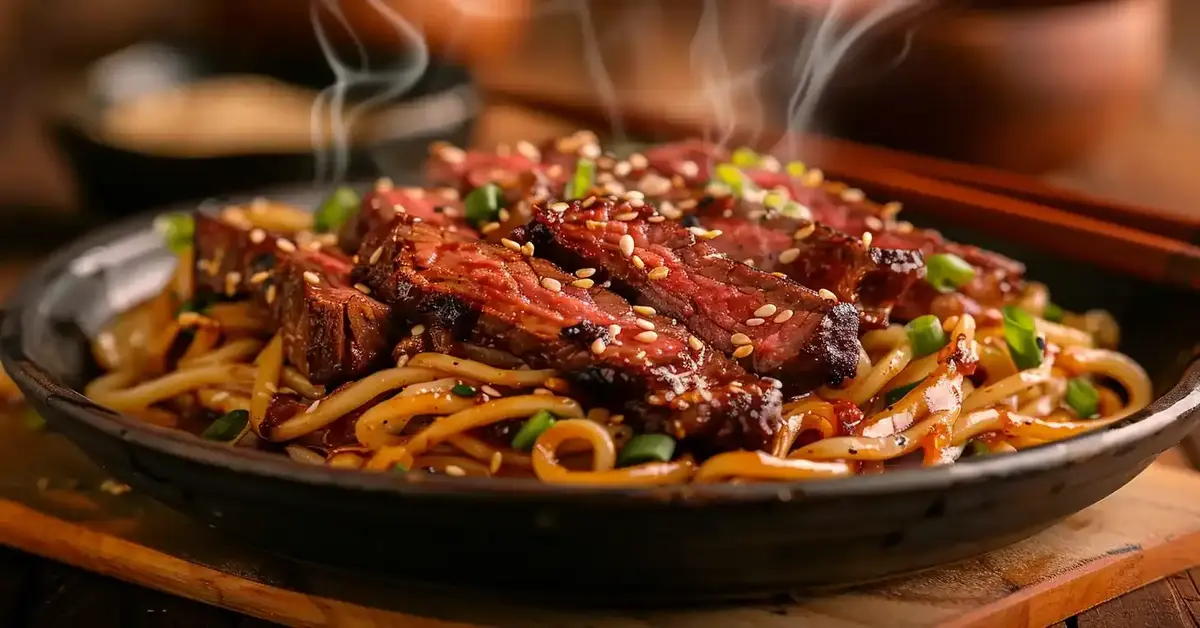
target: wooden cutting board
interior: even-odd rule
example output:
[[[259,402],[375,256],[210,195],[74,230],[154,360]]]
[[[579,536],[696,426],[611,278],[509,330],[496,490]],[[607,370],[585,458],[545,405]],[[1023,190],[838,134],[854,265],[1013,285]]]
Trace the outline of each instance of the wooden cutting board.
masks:
[[[784,628],[795,626],[834,628],[865,625],[985,627],[1046,626],[1150,582],[1200,564],[1200,473],[1156,464],[1116,494],[1025,541],[963,563],[888,582],[829,595],[803,597],[780,602],[652,611],[580,610],[531,605],[476,592],[453,590],[412,582],[394,582],[272,556],[198,525],[136,493],[124,493],[61,436],[27,430],[15,417],[0,417],[0,542],[22,550],[130,582],[292,626],[317,627],[408,627],[491,626],[640,628],[644,626]],[[398,573],[419,570],[419,566],[397,566]]]

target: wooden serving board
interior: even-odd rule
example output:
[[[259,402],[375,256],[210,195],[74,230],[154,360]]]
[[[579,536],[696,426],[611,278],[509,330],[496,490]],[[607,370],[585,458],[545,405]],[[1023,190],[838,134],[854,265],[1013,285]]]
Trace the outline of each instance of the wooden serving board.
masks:
[[[836,628],[861,625],[986,627],[1045,626],[1200,562],[1200,474],[1157,463],[1123,489],[1094,506],[1021,543],[960,564],[893,581],[828,595],[798,598],[780,602],[668,610],[615,611],[567,609],[502,600],[481,592],[453,590],[411,582],[394,582],[269,555],[234,539],[225,538],[135,493],[124,493],[60,435],[28,430],[16,417],[0,417],[0,543],[122,580],[292,626],[317,627],[428,627],[501,625],[608,628],[742,626],[757,628],[804,626]],[[397,572],[419,573],[419,566],[397,565]]]

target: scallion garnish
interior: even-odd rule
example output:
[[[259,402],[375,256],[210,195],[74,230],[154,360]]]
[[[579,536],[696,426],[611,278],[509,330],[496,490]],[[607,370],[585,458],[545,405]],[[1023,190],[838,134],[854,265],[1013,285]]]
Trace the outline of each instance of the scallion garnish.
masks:
[[[731,163],[722,163],[715,166],[714,173],[717,180],[729,187],[732,193],[736,196],[741,196],[744,185],[744,175],[739,167]]]
[[[476,390],[474,387],[460,383],[451,388],[451,392],[456,395],[464,397],[471,397],[476,394]]]
[[[154,228],[163,238],[168,249],[174,253],[179,254],[193,245],[194,231],[195,225],[193,216],[189,213],[176,212],[162,215],[156,218],[154,222]]]
[[[969,282],[974,278],[976,271],[971,265],[961,258],[955,255],[946,253],[936,253],[925,258],[926,270],[926,280],[941,292],[951,292]]]
[[[940,320],[936,315],[923,315],[909,322],[905,327],[912,349],[914,358],[918,358],[935,353],[946,344],[947,338]]]
[[[1050,301],[1045,307],[1042,318],[1051,322],[1060,322],[1063,320],[1065,312],[1060,306]]]
[[[1019,370],[1031,369],[1040,366],[1043,360],[1044,344],[1039,341],[1036,325],[1033,317],[1019,307],[1011,306],[1004,306],[1003,311],[1003,323],[1004,335],[1012,360]]]
[[[202,432],[201,436],[206,439],[220,441],[230,441],[237,437],[245,428],[249,419],[249,413],[245,410],[234,410],[217,419]]]
[[[786,171],[789,176],[794,177],[801,177],[807,172],[807,168],[805,164],[799,161],[791,161],[786,166]]]
[[[987,444],[979,440],[972,440],[969,446],[969,449],[972,456],[980,456],[990,454],[991,451]]]
[[[391,470],[393,474],[399,475],[403,475],[408,474],[409,470],[406,466],[401,463],[397,463],[393,465]]]
[[[565,195],[568,200],[582,199],[588,194],[595,184],[595,162],[589,159],[580,159],[577,163],[575,172],[570,182],[567,187]]]
[[[358,194],[352,189],[342,185],[326,198],[314,214],[314,231],[321,233],[329,233],[336,232],[352,217],[359,211],[361,200]]]
[[[503,192],[499,186],[489,183],[471,191],[464,200],[464,206],[467,219],[473,226],[478,226],[495,221],[504,202]]]
[[[621,450],[618,455],[617,466],[621,467],[650,462],[668,462],[672,459],[676,446],[676,440],[670,436],[662,434],[641,434],[631,438]]]
[[[531,451],[538,437],[557,422],[554,416],[546,410],[540,410],[526,420],[511,442],[514,449],[527,452]]]
[[[1073,378],[1068,381],[1066,391],[1066,402],[1080,419],[1091,418],[1099,413],[1099,392],[1090,381],[1082,378]]]
[[[893,405],[905,397],[910,392],[921,383],[919,379],[918,381],[906,385],[891,389],[885,393],[884,399],[887,406]]]
[[[176,312],[176,316],[185,312],[193,312],[202,314],[207,313],[212,304],[200,299],[192,299],[182,302]]]
[[[742,147],[734,150],[731,156],[731,160],[734,165],[741,168],[752,168],[760,164],[761,157],[753,150],[746,147]]]

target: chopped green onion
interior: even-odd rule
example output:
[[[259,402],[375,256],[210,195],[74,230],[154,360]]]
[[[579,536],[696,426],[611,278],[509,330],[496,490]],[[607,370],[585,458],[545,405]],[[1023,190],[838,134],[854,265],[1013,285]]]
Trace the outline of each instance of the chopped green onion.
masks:
[[[1060,322],[1063,320],[1065,312],[1060,306],[1052,302],[1048,302],[1044,310],[1042,317],[1046,320],[1052,322]]]
[[[723,163],[717,165],[714,170],[717,180],[729,187],[735,196],[741,196],[744,185],[744,176],[740,168],[733,164],[729,163]]]
[[[1081,378],[1073,378],[1068,381],[1066,392],[1066,401],[1078,418],[1091,418],[1099,413],[1099,392],[1088,380]]]
[[[344,185],[334,190],[332,194],[328,196],[316,211],[314,217],[314,230],[319,233],[327,233],[336,232],[352,217],[359,211],[361,200],[358,194],[352,189]]]
[[[409,470],[406,466],[401,463],[397,463],[393,465],[391,470],[393,474],[399,475],[403,475],[408,474]]]
[[[786,217],[807,220],[812,220],[811,210],[797,202],[793,201],[788,201],[779,208],[780,213]]]
[[[789,200],[785,195],[778,192],[769,192],[764,196],[763,203],[766,207],[779,209]]]
[[[641,434],[631,438],[622,449],[618,455],[617,466],[621,467],[650,462],[668,462],[672,459],[676,446],[676,440],[670,436],[662,434]]]
[[[476,394],[476,390],[474,387],[460,383],[451,388],[451,392],[456,395],[464,397],[471,397]]]
[[[924,315],[909,322],[905,327],[912,349],[914,359],[926,356],[936,352],[946,345],[947,338],[940,320],[936,315]]]
[[[25,428],[31,431],[41,431],[47,428],[47,424],[44,418],[36,411],[30,408],[22,414],[22,422]]]
[[[802,177],[807,171],[807,166],[803,163],[799,161],[791,161],[786,166],[786,172],[792,177]]]
[[[760,156],[753,150],[749,148],[743,147],[734,150],[731,156],[731,160],[734,165],[743,168],[752,168],[758,166],[761,160]]]
[[[1014,363],[1021,370],[1035,368],[1041,365],[1043,359],[1044,341],[1040,341],[1034,319],[1021,308],[1013,306],[1004,306],[1003,311],[1003,320],[1004,336]]]
[[[193,216],[189,213],[178,212],[161,215],[154,220],[154,228],[163,238],[168,249],[174,253],[179,254],[193,245],[193,241],[195,225]]]
[[[217,419],[202,432],[201,436],[206,439],[220,441],[230,441],[238,437],[246,427],[249,419],[249,413],[245,410],[234,410]]]
[[[531,451],[538,437],[557,422],[552,414],[544,410],[539,410],[524,423],[512,440],[512,448],[522,451]]]
[[[503,192],[499,186],[489,183],[475,189],[468,194],[464,200],[465,213],[468,221],[473,225],[478,226],[495,221],[504,203]]]
[[[953,254],[937,253],[929,256],[925,259],[926,269],[926,280],[941,292],[951,292],[969,282],[974,278],[976,271],[971,265],[961,258]]]
[[[185,312],[193,312],[202,314],[207,313],[211,306],[211,304],[199,299],[191,299],[183,302],[176,312],[176,316]]]
[[[588,194],[595,184],[595,162],[589,159],[580,159],[577,163],[574,175],[565,192],[565,196],[569,200],[582,199]]]
[[[885,393],[884,399],[887,406],[891,406],[899,401],[907,395],[911,391],[921,383],[921,379],[910,384],[898,387],[890,390]]]
[[[974,440],[970,442],[969,448],[972,456],[979,456],[986,455],[992,453],[987,444],[979,440]]]

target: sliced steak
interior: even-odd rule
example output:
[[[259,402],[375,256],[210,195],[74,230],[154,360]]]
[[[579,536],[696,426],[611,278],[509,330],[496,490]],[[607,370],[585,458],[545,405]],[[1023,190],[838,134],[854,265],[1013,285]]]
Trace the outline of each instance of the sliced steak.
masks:
[[[197,212],[195,236],[196,263],[195,279],[198,296],[253,299],[281,329],[286,360],[317,384],[344,381],[364,374],[388,356],[392,326],[390,308],[355,289],[350,281],[352,265],[347,257],[335,250],[300,250],[288,239],[256,229],[248,229],[204,212]]]
[[[664,432],[711,447],[762,449],[768,445],[781,424],[779,384],[750,375],[664,316],[636,311],[620,296],[562,271],[549,261],[527,257],[509,248],[461,238],[399,216],[390,229],[372,233],[360,252],[355,277],[370,286],[377,296],[425,327],[445,329],[458,341],[509,353],[536,367],[556,368],[591,398],[629,416],[649,432]]]
[[[790,390],[810,389],[823,383],[838,384],[853,375],[859,354],[857,310],[852,303],[839,303],[793,281],[737,262],[718,252],[707,240],[716,234],[697,227],[687,228],[658,214],[654,208],[637,199],[621,201],[594,199],[535,206],[534,221],[519,236],[534,244],[536,255],[550,257],[569,269],[595,267],[622,289],[677,320],[718,350],[736,356],[754,372],[783,380]]]
[[[411,187],[395,187],[390,182],[382,181],[363,197],[359,211],[343,224],[338,234],[338,246],[349,255],[357,252],[365,235],[373,229],[389,224],[399,210],[420,219],[453,231],[461,230],[474,233],[473,229],[467,224],[460,193],[456,189],[447,187],[426,189]]]

